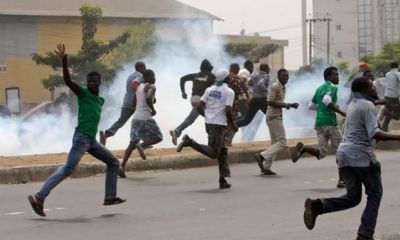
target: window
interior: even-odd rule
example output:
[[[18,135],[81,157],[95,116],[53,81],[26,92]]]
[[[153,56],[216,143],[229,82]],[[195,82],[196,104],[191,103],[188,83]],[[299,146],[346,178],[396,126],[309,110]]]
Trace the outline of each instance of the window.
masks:
[[[336,25],[336,28],[339,32],[341,29],[341,25]]]
[[[5,73],[7,69],[6,65],[0,65],[0,73]]]
[[[342,58],[342,52],[337,52],[337,56],[338,58]]]

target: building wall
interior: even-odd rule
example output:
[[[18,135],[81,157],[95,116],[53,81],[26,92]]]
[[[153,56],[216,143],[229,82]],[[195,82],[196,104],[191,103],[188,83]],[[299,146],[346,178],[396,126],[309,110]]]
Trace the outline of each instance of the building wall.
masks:
[[[332,19],[330,23],[330,63],[336,64],[335,63],[343,61],[348,61],[353,66],[357,65],[359,60],[358,38],[358,34],[357,1],[337,0],[313,0],[313,18],[323,18],[328,17]],[[327,22],[317,22],[313,24],[313,57],[318,58],[327,59]]]

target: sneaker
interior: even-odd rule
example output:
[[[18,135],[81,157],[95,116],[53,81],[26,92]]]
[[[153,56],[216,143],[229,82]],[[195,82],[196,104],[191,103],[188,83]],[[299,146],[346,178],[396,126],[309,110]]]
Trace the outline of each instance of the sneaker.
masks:
[[[261,170],[262,175],[277,175],[277,174],[269,169],[265,169]]]
[[[227,182],[220,182],[219,187],[219,189],[227,189],[231,188],[231,184]]]
[[[100,142],[104,147],[106,144],[106,137],[104,131],[101,131],[99,132],[100,136]]]
[[[310,199],[306,199],[305,204],[305,208],[303,217],[305,225],[306,225],[307,229],[311,230],[313,229],[315,225],[316,219],[320,212],[318,209],[318,205],[316,204],[321,204],[319,199],[314,200]]]
[[[32,195],[28,196],[28,198],[34,212],[40,216],[45,217],[46,215],[43,209],[43,201],[39,200],[36,196]]]
[[[119,173],[118,174],[120,178],[124,178],[128,177],[126,176],[124,168],[120,167],[119,169]]]
[[[140,156],[143,160],[146,160],[146,156],[144,152],[144,150],[141,144],[142,143],[137,143],[135,146]]]
[[[172,136],[172,142],[176,147],[177,143],[177,138],[178,140],[177,132],[174,130],[170,130],[170,133],[169,131],[171,138]]]
[[[345,188],[346,186],[345,182],[343,180],[339,180],[337,184],[337,188]]]
[[[190,145],[190,141],[191,141],[190,137],[186,134],[182,137],[182,141],[177,147],[177,152],[181,152],[181,150],[185,147],[191,146]]]
[[[127,201],[125,200],[127,199],[122,199],[118,197],[116,197],[112,199],[108,199],[104,200],[103,206],[104,205],[113,205],[120,204]]]
[[[300,142],[299,141],[295,147],[292,152],[292,159],[293,163],[296,163],[300,157],[304,149],[304,144]]]
[[[265,160],[263,156],[261,154],[257,154],[256,153],[255,158],[262,173],[263,170],[265,170],[265,168],[263,164]]]

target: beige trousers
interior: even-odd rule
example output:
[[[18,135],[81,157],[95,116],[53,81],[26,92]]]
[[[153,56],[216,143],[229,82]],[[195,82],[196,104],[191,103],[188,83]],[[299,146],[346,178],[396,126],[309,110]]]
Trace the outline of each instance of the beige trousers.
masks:
[[[267,125],[269,129],[271,140],[271,144],[272,144],[269,148],[262,152],[261,153],[261,154],[265,160],[264,165],[265,169],[270,169],[272,165],[273,161],[275,161],[277,154],[287,146],[286,140],[285,131],[283,124],[283,120],[280,116],[279,118],[275,118],[270,120],[267,119]]]

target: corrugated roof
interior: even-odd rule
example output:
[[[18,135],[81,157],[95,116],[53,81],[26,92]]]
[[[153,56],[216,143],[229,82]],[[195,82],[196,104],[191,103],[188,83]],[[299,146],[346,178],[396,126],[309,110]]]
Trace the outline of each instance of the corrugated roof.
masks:
[[[11,15],[34,16],[72,16],[70,17],[80,16],[79,8],[80,8],[82,4],[87,4],[102,7],[104,17],[138,18],[158,18],[181,19],[204,19],[221,20],[221,19],[209,13],[174,0],[0,0],[0,15]]]

